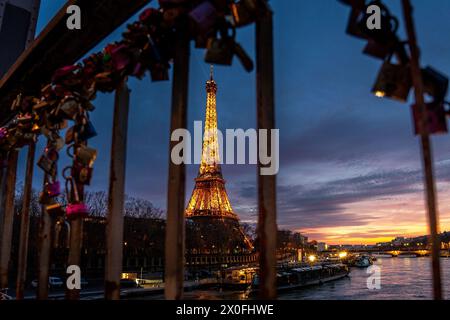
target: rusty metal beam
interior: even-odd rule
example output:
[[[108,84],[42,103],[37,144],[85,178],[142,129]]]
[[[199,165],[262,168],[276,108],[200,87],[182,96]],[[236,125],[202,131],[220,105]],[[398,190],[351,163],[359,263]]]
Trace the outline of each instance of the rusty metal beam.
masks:
[[[6,175],[5,205],[1,237],[0,258],[0,288],[8,288],[9,268],[11,253],[11,245],[13,232],[14,210],[15,191],[18,156],[18,150],[10,150],[8,157],[8,167]]]
[[[128,123],[130,91],[125,79],[116,91],[114,113],[110,167],[108,202],[108,212],[106,230],[106,252],[105,275],[105,298],[109,300],[116,300],[120,299],[120,282],[122,270],[123,248],[124,207],[127,145]]]
[[[424,97],[424,89],[421,69],[420,64],[420,57],[415,28],[412,14],[413,9],[409,0],[402,0],[404,17],[408,36],[411,55],[411,70],[415,92],[416,105],[418,106],[421,117],[420,122],[420,130],[421,134],[420,138],[422,150],[422,161],[424,173],[425,194],[427,203],[428,219],[432,248],[432,266],[434,297],[435,300],[442,300],[443,296],[442,291],[440,257],[440,248],[439,225],[436,190],[434,175],[432,147],[427,128],[428,117]]]
[[[84,221],[83,217],[76,217],[70,221],[70,236],[69,253],[67,261],[67,266],[77,266],[81,268],[81,252],[83,244],[83,231]],[[80,289],[72,289],[66,288],[66,293],[65,295],[67,300],[79,300],[80,296]],[[82,201],[84,200],[84,186],[75,184],[74,187],[78,188],[79,200]]]
[[[165,295],[166,299],[171,300],[182,299],[183,293],[184,270],[185,232],[185,220],[184,216],[185,204],[185,193],[186,171],[185,164],[176,165],[171,160],[171,150],[178,143],[170,140],[169,161],[168,195],[167,202],[167,217],[165,251]],[[171,123],[170,135],[176,130],[182,128],[187,128],[187,113],[190,51],[189,35],[186,27],[180,29],[177,36],[174,62],[172,96]]]
[[[5,168],[0,168],[0,230],[4,229],[3,228],[3,222],[5,205],[5,201],[6,183],[6,175],[7,169]],[[1,245],[1,241],[0,243]]]
[[[41,215],[39,227],[38,269],[38,276],[37,299],[40,300],[48,300],[49,271],[50,267],[51,247],[52,239],[52,228],[53,220],[49,214],[47,213],[46,206],[42,204],[41,211]],[[48,177],[46,173],[43,180],[43,186],[45,186],[48,181]]]
[[[260,170],[263,166],[258,162],[258,206],[259,210],[258,221],[258,237],[260,241],[260,253],[259,257],[260,269],[260,299],[274,299],[277,297],[276,286],[276,239],[277,235],[276,190],[276,176],[261,175]],[[266,129],[270,133],[270,129],[275,129],[274,77],[273,28],[273,13],[269,11],[257,21],[256,28],[257,92],[257,119],[258,129]]]
[[[20,232],[19,241],[18,264],[16,287],[16,299],[20,300],[24,298],[24,291],[26,276],[27,266],[28,244],[29,236],[30,208],[32,189],[33,174],[36,145],[37,144],[33,143],[29,145],[28,150],[25,179],[23,195],[23,202],[21,216]]]
[[[69,0],[50,22],[37,38],[18,59],[0,81],[0,125],[5,125],[14,115],[10,108],[13,99],[20,92],[27,94],[38,94],[42,86],[51,81],[52,74],[57,68],[75,63],[98,44],[102,40],[143,7],[148,4],[151,0],[95,0]],[[66,10],[69,5],[78,5],[82,13],[82,30],[68,30],[66,24],[67,15]]]

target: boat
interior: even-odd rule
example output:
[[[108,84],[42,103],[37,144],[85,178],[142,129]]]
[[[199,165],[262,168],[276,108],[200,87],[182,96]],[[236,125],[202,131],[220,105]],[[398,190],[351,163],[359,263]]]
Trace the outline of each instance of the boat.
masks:
[[[411,253],[403,253],[405,254],[400,254],[396,257],[399,258],[417,258],[418,256],[417,254]]]
[[[372,257],[379,258],[391,258],[393,257],[392,254],[384,253],[376,253],[372,254]]]
[[[361,256],[357,258],[354,263],[354,266],[360,268],[366,268],[372,265],[373,263],[372,259],[368,256]]]
[[[240,290],[244,290],[250,287],[253,278],[257,271],[257,268],[251,267],[244,267],[232,267],[225,270],[221,272],[221,278],[219,281],[221,287],[225,289]]]
[[[318,285],[343,278],[348,276],[350,272],[349,268],[344,264],[324,264],[320,265],[306,266],[303,267],[287,269],[277,269],[277,291],[281,292],[284,291],[299,289],[311,286]],[[256,273],[251,284],[249,295],[253,295],[259,292],[259,275]]]

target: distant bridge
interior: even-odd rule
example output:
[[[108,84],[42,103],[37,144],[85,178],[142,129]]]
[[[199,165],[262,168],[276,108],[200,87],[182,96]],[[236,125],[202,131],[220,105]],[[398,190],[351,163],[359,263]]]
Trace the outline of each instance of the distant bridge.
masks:
[[[411,248],[394,248],[396,249],[391,248],[387,249],[373,248],[356,249],[342,250],[351,254],[368,255],[376,256],[377,255],[389,255],[393,257],[414,255],[420,257],[431,255],[431,249],[426,249],[410,247]],[[450,257],[450,250],[441,250],[441,257]],[[328,254],[336,253],[335,251],[325,251],[321,253]]]

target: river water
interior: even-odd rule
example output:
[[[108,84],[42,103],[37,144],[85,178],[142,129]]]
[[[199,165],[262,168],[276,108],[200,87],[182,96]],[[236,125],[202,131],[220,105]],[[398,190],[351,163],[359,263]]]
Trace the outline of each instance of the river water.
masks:
[[[380,289],[375,289],[371,290],[367,288],[367,279],[372,275],[367,273],[367,269],[352,268],[350,276],[346,278],[322,285],[293,291],[279,295],[279,299],[286,300],[398,300],[411,300],[415,299],[420,300],[432,299],[432,291],[431,260],[427,257],[420,258],[379,258],[374,264],[380,267]],[[245,294],[238,292],[234,292],[214,290],[186,292],[184,297],[189,300],[206,299],[245,299]],[[444,292],[446,299],[450,299],[450,258],[442,258],[441,261],[443,284]]]

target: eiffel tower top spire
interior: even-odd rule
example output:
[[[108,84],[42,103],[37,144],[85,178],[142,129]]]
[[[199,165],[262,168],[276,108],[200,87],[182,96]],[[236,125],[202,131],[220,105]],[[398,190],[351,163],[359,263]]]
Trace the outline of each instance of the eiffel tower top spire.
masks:
[[[217,114],[216,103],[217,85],[213,77],[213,68],[211,65],[210,78],[206,83],[207,99],[205,123],[202,151],[201,165],[199,171],[199,177],[208,175],[221,177],[221,172],[219,146],[217,128]]]

